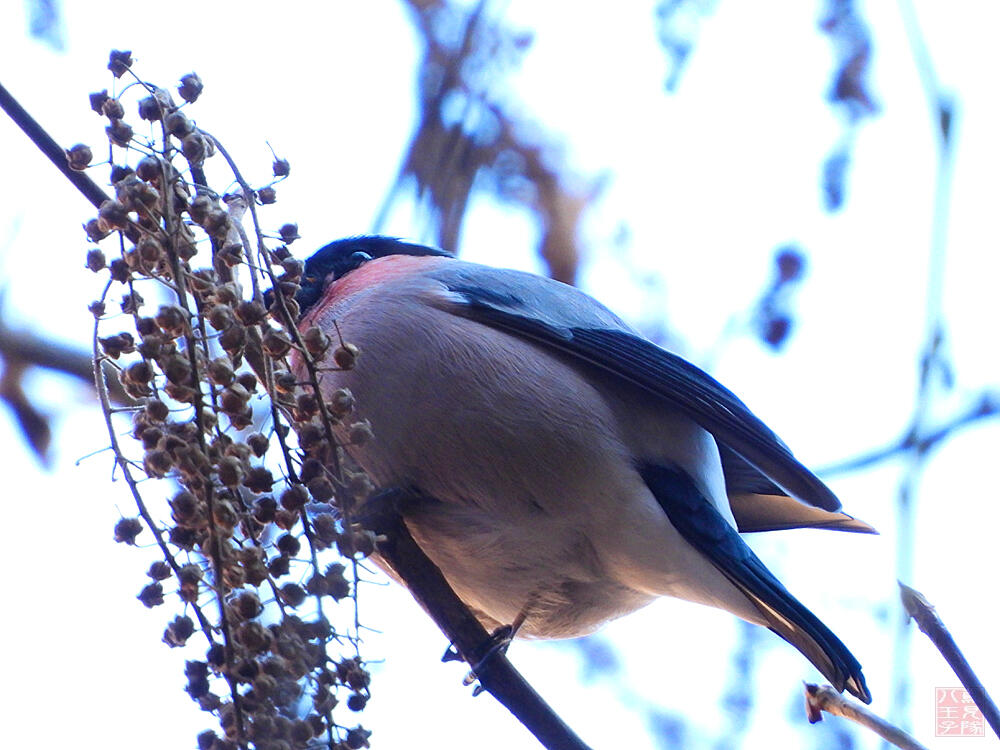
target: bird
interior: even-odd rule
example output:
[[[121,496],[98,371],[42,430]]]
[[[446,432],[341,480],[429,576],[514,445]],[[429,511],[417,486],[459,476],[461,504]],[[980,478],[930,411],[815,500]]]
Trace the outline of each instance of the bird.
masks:
[[[298,295],[300,331],[316,326],[357,348],[351,368],[321,360],[323,396],[345,388],[353,395],[355,417],[369,423],[373,439],[345,444],[346,452],[379,488],[399,488],[415,499],[400,509],[408,531],[461,599],[489,631],[516,624],[517,637],[553,639],[582,637],[664,595],[715,607],[771,630],[800,651],[835,688],[871,702],[860,664],[839,638],[781,584],[741,537],[741,533],[806,527],[873,533],[873,527],[842,512],[835,493],[795,458],[787,446],[729,390],[691,363],[644,338],[609,309],[579,289],[539,275],[467,262],[441,250],[384,236],[357,236],[330,242],[306,260]]]

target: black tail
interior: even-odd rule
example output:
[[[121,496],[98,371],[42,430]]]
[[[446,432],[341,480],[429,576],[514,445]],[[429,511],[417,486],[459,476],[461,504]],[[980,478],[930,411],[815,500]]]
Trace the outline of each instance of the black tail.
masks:
[[[867,704],[871,700],[859,663],[842,642],[811,612],[789,593],[706,498],[701,493],[687,474],[677,468],[641,462],[638,466],[640,474],[671,522],[682,536],[703,554],[758,607],[772,630],[794,646],[839,690],[847,690]]]

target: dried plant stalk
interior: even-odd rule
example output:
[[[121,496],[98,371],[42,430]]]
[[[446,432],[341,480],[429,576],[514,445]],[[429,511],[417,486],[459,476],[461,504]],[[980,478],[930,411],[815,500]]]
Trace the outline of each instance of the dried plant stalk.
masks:
[[[364,476],[341,471],[335,425],[350,420],[350,393],[338,393],[334,402],[322,399],[318,361],[332,344],[321,331],[298,331],[296,293],[304,266],[286,248],[298,236],[295,224],[285,224],[272,235],[265,234],[256,208],[276,201],[275,185],[288,175],[288,163],[276,158],[271,183],[253,189],[218,140],[197,126],[189,115],[203,88],[197,74],[184,75],[174,95],[136,76],[129,52],[113,51],[109,65],[120,91],[92,93],[91,107],[106,119],[114,199],[105,200],[85,228],[91,243],[86,266],[108,277],[102,296],[89,307],[95,318],[94,349],[98,391],[117,465],[135,500],[137,515],[117,522],[115,540],[134,545],[148,529],[163,558],[151,566],[139,599],[150,608],[170,602],[179,610],[162,637],[170,647],[186,647],[200,631],[208,650],[186,661],[187,691],[202,709],[217,715],[221,731],[208,730],[197,737],[200,750],[367,747],[369,733],[352,717],[368,703],[370,678],[359,645],[358,560],[374,548],[374,536],[351,522],[350,509],[372,489]],[[220,152],[240,191],[223,197],[208,187],[205,163]],[[115,407],[105,377],[109,364],[135,406]],[[80,144],[66,152],[71,169],[91,169],[92,150]],[[125,113],[137,103],[139,117],[150,124],[150,136],[140,139]],[[131,440],[119,439],[121,412],[131,413]],[[341,555],[325,562],[332,547]],[[104,247],[117,246],[110,261]]]

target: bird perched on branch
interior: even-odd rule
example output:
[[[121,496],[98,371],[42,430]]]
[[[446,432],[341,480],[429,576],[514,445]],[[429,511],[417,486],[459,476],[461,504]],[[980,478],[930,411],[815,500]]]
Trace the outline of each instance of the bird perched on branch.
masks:
[[[646,340],[601,304],[573,287],[536,275],[463,262],[435,249],[383,237],[358,237],[332,242],[307,260],[299,299],[302,329],[314,325],[359,347],[353,369],[324,373],[323,388],[350,388],[359,417],[369,420],[375,438],[347,450],[381,488],[404,488],[420,499],[402,508],[407,528],[428,557],[438,566],[455,592],[488,628],[518,624],[518,635],[539,638],[580,637],[664,594],[716,607],[774,631],[802,652],[833,685],[867,702],[871,700],[858,661],[823,623],[790,594],[743,541],[738,532],[811,527],[870,532],[872,527],[840,512],[840,502],[736,396],[694,365]]]

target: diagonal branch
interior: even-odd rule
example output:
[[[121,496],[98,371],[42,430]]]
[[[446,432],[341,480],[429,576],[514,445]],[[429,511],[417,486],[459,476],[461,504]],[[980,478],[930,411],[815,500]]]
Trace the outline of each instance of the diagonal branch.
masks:
[[[806,684],[805,689],[807,715],[811,724],[822,720],[822,712],[848,719],[872,731],[889,743],[903,750],[929,750],[910,735],[857,702],[847,699],[830,686],[826,685]]]
[[[415,598],[428,613],[468,664],[473,665],[474,673],[480,684],[502,704],[549,750],[588,750],[588,746],[562,721],[512,665],[496,642],[454,592],[438,568],[427,557],[410,534],[400,513],[376,497],[376,512],[366,517],[367,525],[378,535],[377,550],[383,560],[405,584]]]
[[[957,644],[929,601],[918,591],[899,581],[901,599],[907,614],[915,620],[920,630],[928,636],[960,680],[994,732],[1000,738],[1000,711],[962,653]]]
[[[97,209],[110,197],[99,186],[85,174],[70,168],[66,156],[66,152],[19,103],[1,83],[0,86],[0,106],[62,173]]]
[[[984,390],[970,405],[935,427],[919,433],[909,430],[896,440],[888,445],[857,456],[852,457],[820,469],[816,472],[824,478],[866,469],[911,451],[925,454],[949,437],[958,430],[977,421],[1000,416],[1000,393]]]

